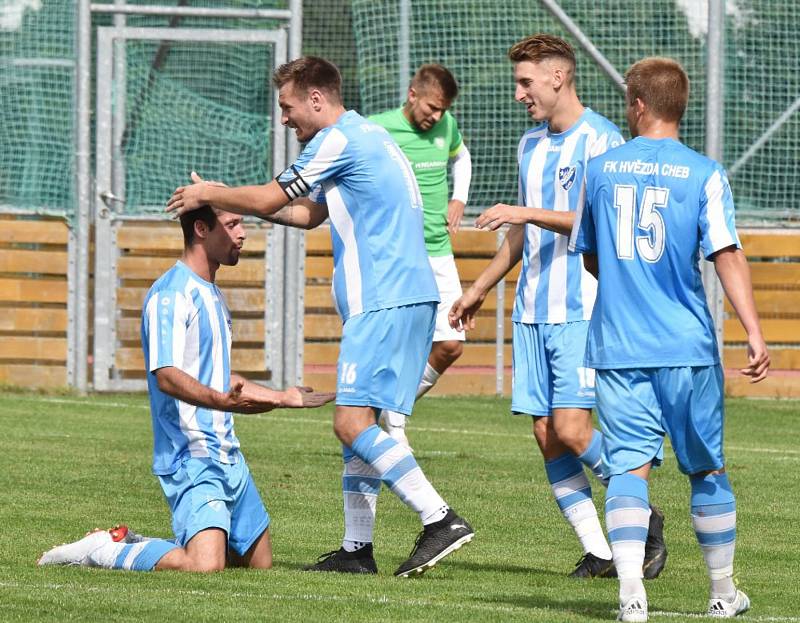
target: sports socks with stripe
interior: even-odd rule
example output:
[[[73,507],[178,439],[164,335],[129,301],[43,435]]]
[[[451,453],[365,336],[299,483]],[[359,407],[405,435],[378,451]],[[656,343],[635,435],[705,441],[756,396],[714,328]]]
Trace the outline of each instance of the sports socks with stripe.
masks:
[[[566,453],[553,460],[545,462],[545,470],[556,501],[564,517],[572,527],[582,546],[585,553],[591,553],[600,558],[611,560],[612,554],[602,529],[592,498],[591,487],[581,462],[571,453]]]
[[[693,527],[709,573],[711,598],[721,598],[730,602],[736,598],[736,588],[733,581],[733,564],[736,535],[736,502],[726,473],[691,476],[691,514]]]
[[[620,582],[619,593],[620,603],[624,603],[633,597],[647,598],[643,582],[643,565],[650,514],[648,492],[648,484],[646,480],[630,473],[611,477],[606,494],[605,510],[606,524],[614,562]]]
[[[371,469],[371,473],[362,474],[346,483],[345,522],[346,540],[365,541],[366,534],[371,537],[371,527],[367,530],[364,522],[371,521],[374,525],[374,504],[369,510],[353,515],[351,510],[365,507],[366,500],[357,500],[358,496],[376,496],[379,489],[376,478],[386,486],[419,515],[424,526],[442,519],[449,508],[427,479],[409,449],[399,444],[376,425],[364,429],[354,441],[350,449],[353,455],[360,460],[364,467],[357,464],[353,466],[353,471]],[[349,453],[345,452],[345,472],[353,459],[348,461]]]

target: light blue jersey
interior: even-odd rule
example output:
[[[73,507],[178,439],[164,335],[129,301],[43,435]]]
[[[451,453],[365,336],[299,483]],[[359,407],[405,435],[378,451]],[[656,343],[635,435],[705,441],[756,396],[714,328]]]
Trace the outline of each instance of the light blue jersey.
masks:
[[[698,249],[707,258],[719,250],[732,246],[741,247],[735,228],[733,201],[727,177],[721,165],[674,140],[638,138],[597,158],[589,164],[585,204],[577,216],[570,247],[575,251],[598,254],[600,277],[598,295],[591,321],[585,364],[598,369],[640,368],[713,365],[719,361],[714,325],[707,306],[698,263]]]
[[[588,160],[624,142],[618,128],[607,119],[587,108],[575,124],[563,133],[551,133],[546,123],[525,133],[520,142],[518,152],[519,174],[519,200],[521,205],[558,211],[575,211],[583,201],[586,165]],[[512,320],[524,323],[561,323],[590,319],[596,293],[596,280],[584,269],[581,256],[568,250],[568,236],[560,234],[529,224],[525,228],[525,235],[522,268],[518,282]]]
[[[230,384],[231,317],[220,291],[215,284],[203,280],[179,260],[175,265],[155,282],[146,296],[142,314],[141,336],[147,375],[154,439],[153,472],[158,475],[174,474],[185,457],[209,458],[225,463],[236,463],[239,459],[239,442],[234,432],[232,414],[188,404],[161,392],[154,373],[159,368],[176,367],[205,385],[219,392],[228,392]]]
[[[308,144],[293,165],[277,178],[291,199],[310,191],[312,200],[327,204],[330,219],[334,262],[333,290],[336,306],[343,321],[356,314],[425,302],[439,302],[439,296],[424,244],[422,203],[413,171],[406,157],[385,129],[351,110],[340,116],[335,124],[319,131]]]

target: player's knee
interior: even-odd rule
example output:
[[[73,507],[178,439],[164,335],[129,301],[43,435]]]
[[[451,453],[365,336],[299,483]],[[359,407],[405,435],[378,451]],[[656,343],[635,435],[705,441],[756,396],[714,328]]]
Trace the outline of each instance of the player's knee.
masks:
[[[211,573],[225,570],[226,562],[224,557],[203,557],[198,559],[191,559],[187,569],[185,570],[201,573]]]
[[[460,357],[463,352],[463,342],[456,340],[447,340],[434,343],[429,360],[431,364],[437,371],[442,372],[445,370]]]

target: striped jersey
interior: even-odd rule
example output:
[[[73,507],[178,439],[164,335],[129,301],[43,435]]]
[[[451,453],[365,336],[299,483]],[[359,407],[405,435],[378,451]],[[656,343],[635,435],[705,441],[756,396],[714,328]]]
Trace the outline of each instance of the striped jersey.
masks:
[[[176,367],[205,385],[219,392],[228,392],[230,385],[231,317],[221,292],[215,284],[205,281],[179,260],[175,265],[152,285],[145,299],[142,315],[141,337],[146,369],[154,438],[153,473],[161,475],[174,473],[185,458],[194,457],[211,458],[224,463],[236,463],[239,458],[239,442],[234,431],[232,414],[188,404],[161,392],[154,372],[159,368]]]
[[[721,165],[674,140],[638,138],[593,160],[588,167],[585,204],[576,216],[571,245],[576,251],[597,254],[599,265],[598,297],[590,323],[586,357],[586,365],[599,369],[700,366],[716,364],[719,360],[715,330],[707,304],[698,264],[699,250],[707,258],[723,248],[741,246],[735,229],[734,206],[728,179]]]
[[[307,145],[293,165],[277,178],[290,198],[308,192],[314,201],[327,204],[330,221],[334,263],[333,284],[334,302],[343,321],[356,314],[417,303],[439,301],[438,291],[428,259],[424,241],[422,203],[417,183],[409,161],[385,129],[351,110],[341,115],[335,124],[319,131]]]
[[[583,200],[587,160],[625,142],[618,128],[604,117],[587,108],[573,126],[561,133],[552,133],[546,123],[523,134],[518,150],[519,176],[519,200],[521,205],[559,211],[575,211]],[[561,323],[590,319],[596,293],[596,279],[584,269],[581,256],[568,250],[569,237],[527,223],[525,233],[522,267],[517,286],[512,321],[526,323]]]

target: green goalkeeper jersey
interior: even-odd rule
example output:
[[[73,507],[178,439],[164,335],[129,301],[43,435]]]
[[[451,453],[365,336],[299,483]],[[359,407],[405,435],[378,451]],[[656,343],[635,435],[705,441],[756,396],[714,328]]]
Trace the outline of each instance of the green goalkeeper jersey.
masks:
[[[445,112],[441,120],[429,130],[423,131],[415,127],[405,118],[402,107],[371,116],[370,120],[384,127],[395,140],[410,162],[414,170],[423,201],[425,243],[429,255],[434,257],[453,254],[447,226],[448,186],[447,179],[448,160],[458,152],[462,144],[462,138],[455,119],[449,112]]]

